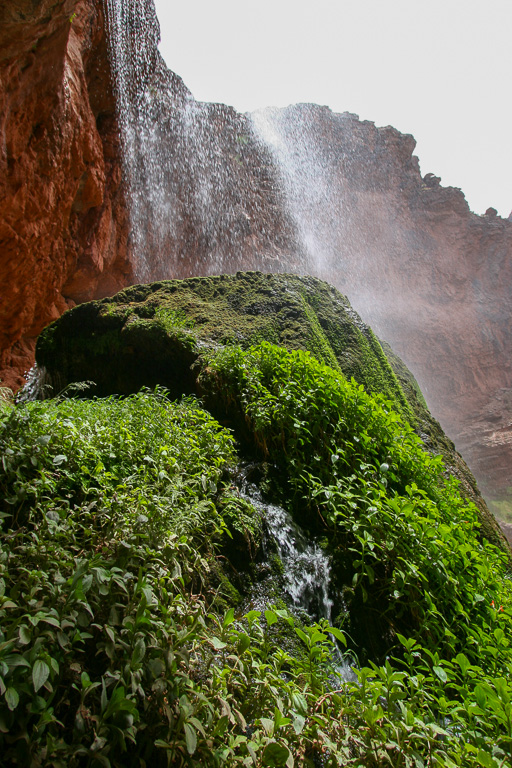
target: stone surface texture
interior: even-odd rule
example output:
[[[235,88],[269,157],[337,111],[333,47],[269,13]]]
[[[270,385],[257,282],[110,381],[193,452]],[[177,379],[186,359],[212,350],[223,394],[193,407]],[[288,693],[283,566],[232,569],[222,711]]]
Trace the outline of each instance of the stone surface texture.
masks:
[[[129,246],[127,241],[126,210],[122,191],[118,135],[110,79],[101,3],[90,0],[38,0],[4,0],[0,5],[0,375],[4,383],[16,388],[21,383],[23,372],[32,364],[35,339],[42,328],[76,302],[111,293],[130,280]]]

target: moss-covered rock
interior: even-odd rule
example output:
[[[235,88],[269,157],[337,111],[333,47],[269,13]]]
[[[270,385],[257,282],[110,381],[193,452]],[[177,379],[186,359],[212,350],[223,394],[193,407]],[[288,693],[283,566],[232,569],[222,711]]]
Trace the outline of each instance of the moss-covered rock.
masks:
[[[370,393],[382,393],[416,430],[430,451],[442,454],[450,471],[460,479],[467,494],[481,509],[484,535],[502,547],[504,542],[500,529],[488,511],[469,470],[428,410],[414,377],[387,345],[383,347],[370,328],[363,323],[346,298],[330,285],[315,278],[253,272],[232,275],[165,281],[131,287],[112,297],[75,307],[42,332],[37,344],[36,360],[45,369],[54,395],[73,383],[90,380],[96,384],[91,393],[100,396],[134,393],[142,387],[165,386],[173,397],[191,393],[202,394],[198,381],[199,361],[207,350],[233,344],[245,347],[265,340],[290,349],[308,350],[319,360],[360,383]]]
[[[347,299],[331,286],[315,278],[255,273],[238,273],[215,277],[168,281],[129,288],[113,297],[75,307],[42,333],[37,344],[37,362],[47,369],[56,390],[76,381],[91,379],[96,383],[95,393],[99,395],[132,393],[142,386],[164,385],[172,391],[187,392],[194,390],[194,376],[189,369],[206,347],[236,343],[245,346],[265,340],[293,349],[308,349],[322,362],[341,370],[347,378],[353,377],[369,391],[384,393],[407,419],[414,420],[414,413],[376,337],[352,309]]]

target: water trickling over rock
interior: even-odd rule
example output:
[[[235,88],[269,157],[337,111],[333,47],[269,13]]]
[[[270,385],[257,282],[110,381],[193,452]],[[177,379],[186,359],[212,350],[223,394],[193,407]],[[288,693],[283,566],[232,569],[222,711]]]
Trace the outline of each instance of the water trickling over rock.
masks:
[[[295,609],[305,612],[310,619],[317,621],[324,618],[331,622],[333,602],[329,594],[330,584],[330,563],[328,557],[318,544],[306,536],[304,532],[295,522],[289,512],[279,506],[264,501],[258,487],[252,484],[245,484],[242,494],[262,516],[268,529],[269,539],[266,543],[266,549],[276,547],[283,567],[284,586],[289,601]]]
[[[152,0],[104,0],[107,4],[111,60],[116,82],[119,120],[122,137],[125,181],[128,192],[132,232],[132,245],[136,276],[142,281],[199,274],[214,274],[249,267],[273,270],[286,252],[288,269],[293,268],[294,225],[284,211],[282,190],[271,155],[265,147],[256,145],[251,119],[224,105],[196,102],[179,77],[167,70],[157,51],[159,28]]]
[[[153,105],[155,93],[154,78],[159,62],[157,47],[159,38],[159,28],[153,0],[104,0],[107,14],[109,37],[109,49],[116,100],[117,113],[121,137],[124,179],[129,205],[134,271],[137,279],[146,280],[151,276],[149,249],[151,242],[148,236],[171,211],[165,209],[165,179],[159,157],[158,126],[153,114]]]
[[[2,245],[0,321],[0,377],[17,387],[33,359],[34,339],[43,327],[74,303],[110,294],[133,281],[133,265],[139,280],[254,269],[319,273],[345,292],[380,336],[387,339],[415,373],[431,407],[469,461],[489,498],[511,499],[508,487],[512,457],[512,382],[509,286],[512,280],[512,223],[489,212],[483,216],[472,215],[460,190],[442,187],[436,176],[421,176],[412,137],[310,104],[285,109],[286,152],[292,155],[299,184],[291,194],[286,169],[277,165],[275,148],[254,138],[254,122],[229,107],[195,103],[179,77],[168,71],[157,52],[158,29],[151,0],[81,0],[76,3],[28,4],[15,0],[6,7],[0,34],[4,150],[0,155],[0,241]],[[127,100],[134,98],[136,107],[127,109],[132,158],[134,200],[129,228],[119,166],[119,144],[105,43],[105,26],[110,30],[111,54],[126,65]],[[304,190],[303,180],[311,181],[312,159],[316,189]],[[122,121],[126,114],[118,91],[118,113]],[[130,185],[125,164],[125,187]],[[318,180],[327,173],[328,185]]]

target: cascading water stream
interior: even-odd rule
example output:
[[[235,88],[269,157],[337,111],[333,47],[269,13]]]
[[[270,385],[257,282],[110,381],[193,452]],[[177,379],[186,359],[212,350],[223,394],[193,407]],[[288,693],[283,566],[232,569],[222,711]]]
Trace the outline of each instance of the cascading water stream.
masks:
[[[197,102],[178,76],[168,70],[158,52],[159,30],[153,0],[104,0],[107,16],[109,48],[120,134],[126,198],[130,215],[132,260],[136,278],[142,281],[260,268],[271,271],[284,252],[290,254],[295,237],[291,221],[283,212],[281,191],[271,154],[254,138],[252,121],[229,106]]]
[[[283,567],[284,588],[289,601],[295,610],[306,615],[307,619],[311,621],[327,620],[330,624],[332,620],[333,601],[330,595],[331,568],[329,558],[317,543],[308,538],[286,510],[279,506],[265,502],[257,486],[250,483],[244,483],[240,494],[262,515],[268,530],[268,539],[265,545],[267,549],[276,547]],[[341,654],[339,648],[335,644],[335,666],[338,677],[345,680],[354,679],[354,674],[352,670],[353,662],[350,658]]]
[[[333,259],[339,258],[344,235],[343,228],[343,195],[332,193],[339,192],[339,180],[333,172],[332,158],[325,153],[315,133],[311,131],[307,118],[308,110],[313,109],[320,114],[322,109],[312,105],[297,105],[286,109],[266,108],[252,113],[251,118],[255,134],[271,153],[278,169],[285,195],[286,205],[298,231],[301,246],[307,258],[310,272],[321,277]],[[316,119],[310,122],[317,129]]]
[[[151,82],[156,63],[155,56],[160,35],[153,0],[104,0],[107,20],[110,59],[112,70],[117,117],[119,123],[125,188],[129,206],[134,274],[141,279],[149,279],[147,236],[149,225],[149,214],[162,199],[163,181],[156,154],[150,149],[156,138],[151,118]],[[150,216],[154,223],[156,217]]]
[[[310,619],[317,621],[324,618],[331,622],[333,602],[329,596],[330,566],[328,557],[316,543],[308,539],[289,513],[281,507],[264,502],[257,487],[251,485],[245,489],[243,495],[265,519],[272,542],[277,546],[279,556],[283,565],[283,573],[286,592],[294,608],[305,612]]]

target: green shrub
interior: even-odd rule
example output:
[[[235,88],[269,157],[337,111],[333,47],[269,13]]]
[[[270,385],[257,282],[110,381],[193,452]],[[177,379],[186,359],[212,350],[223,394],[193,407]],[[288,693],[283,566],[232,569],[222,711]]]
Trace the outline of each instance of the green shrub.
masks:
[[[352,632],[359,620],[386,628],[390,655],[380,663],[368,653],[354,680],[342,680],[337,664],[346,634],[323,623],[303,627],[285,610],[270,606],[248,612],[227,604],[232,594],[215,575],[223,567],[228,581],[230,568],[224,557],[231,536],[250,553],[258,545],[259,521],[231,486],[231,470],[238,460],[232,436],[192,399],[170,404],[162,392],[144,393],[122,400],[60,400],[6,406],[0,413],[0,517],[0,762],[6,766],[143,768],[147,766],[302,766],[507,768],[512,762],[512,658],[509,634],[512,601],[505,557],[480,539],[476,513],[445,474],[441,461],[423,452],[417,438],[383,398],[370,398],[360,387],[303,353],[287,353],[266,343],[244,353],[237,349],[222,351],[203,371],[205,393],[230,416],[242,417],[257,449],[276,465],[281,495],[312,533],[321,534],[332,559],[335,587],[343,589]]]
[[[349,613],[352,632],[360,632],[356,640],[372,643],[372,633],[377,639],[367,650],[370,657],[389,650],[398,633],[413,636],[434,650],[469,653],[473,663],[478,662],[481,651],[471,637],[475,623],[489,627],[493,621],[493,603],[511,606],[506,556],[479,536],[478,510],[461,496],[456,479],[445,476],[442,458],[423,451],[420,440],[383,397],[369,395],[353,380],[349,383],[342,374],[319,363],[309,353],[293,352],[265,343],[245,351],[235,347],[225,349],[209,362],[204,382],[230,411],[241,411],[260,453],[276,462],[278,477],[285,478],[283,494],[291,499],[297,518],[313,532],[327,537],[335,568],[334,575]]]

